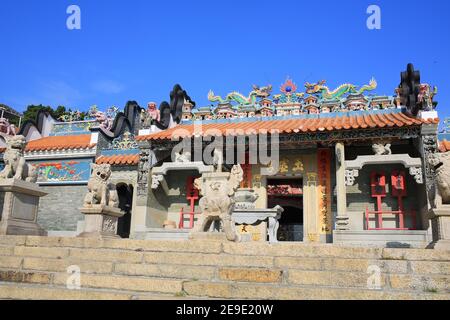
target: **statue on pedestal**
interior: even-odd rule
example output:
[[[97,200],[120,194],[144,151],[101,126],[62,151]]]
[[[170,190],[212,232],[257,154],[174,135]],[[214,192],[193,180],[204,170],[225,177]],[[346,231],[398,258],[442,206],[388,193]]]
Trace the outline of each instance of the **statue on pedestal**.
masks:
[[[431,154],[428,159],[428,161],[435,173],[436,180],[437,194],[435,201],[432,205],[433,207],[430,213],[430,218],[432,223],[433,235],[433,240],[432,247],[439,249],[450,250],[450,152],[442,153]]]
[[[118,197],[115,185],[109,182],[111,174],[111,166],[107,164],[92,164],[92,173],[90,178],[88,182],[88,192],[86,196],[85,195],[84,206],[86,207],[98,204],[115,208],[117,208],[119,204],[118,201]]]
[[[110,164],[91,164],[92,172],[91,177],[88,182],[88,192],[84,201],[84,206],[80,210],[85,216],[85,221],[84,232],[80,234],[80,237],[113,238],[117,238],[117,231],[118,219],[125,214],[118,208],[119,201],[115,185],[109,181],[112,172]]]
[[[201,178],[195,180],[195,186],[200,192],[203,197],[200,200],[199,205],[202,211],[195,232],[208,232],[212,223],[216,221],[222,222],[222,227],[228,241],[239,241],[231,216],[234,209],[234,195],[243,179],[243,171],[240,165],[234,166],[230,173],[217,172],[204,174]]]
[[[31,165],[26,163],[24,155],[24,151],[27,143],[24,136],[18,135],[16,136],[5,137],[7,146],[4,156],[5,167],[0,173],[0,192],[5,192],[5,198],[2,210],[2,219],[0,223],[0,234],[7,235],[30,235],[43,236],[48,233],[40,227],[37,222],[37,217],[39,202],[39,198],[48,195],[36,184],[37,178],[37,170]]]
[[[31,165],[27,164],[24,157],[24,151],[27,143],[25,137],[20,135],[16,135],[18,136],[5,137],[6,139],[7,148],[4,154],[4,158],[5,168],[0,173],[0,179],[14,179],[34,183],[37,181],[37,172],[35,168]]]

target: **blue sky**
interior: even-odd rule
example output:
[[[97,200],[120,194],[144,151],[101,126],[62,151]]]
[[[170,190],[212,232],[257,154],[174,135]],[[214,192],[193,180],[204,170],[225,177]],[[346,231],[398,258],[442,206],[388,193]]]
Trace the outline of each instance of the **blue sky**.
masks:
[[[76,109],[85,110],[95,104],[102,108],[112,105],[123,107],[128,100],[137,100],[142,106],[151,101],[161,102],[168,99],[169,93],[175,83],[180,83],[199,106],[208,105],[207,94],[210,89],[220,96],[235,90],[248,94],[253,84],[263,85],[272,84],[276,92],[288,75],[302,88],[305,81],[314,82],[325,79],[330,88],[345,82],[365,85],[373,75],[380,83],[376,93],[392,95],[400,79],[400,73],[410,61],[422,72],[422,81],[440,87],[438,96],[440,116],[449,116],[450,90],[450,1],[389,0],[383,1],[372,0],[310,1],[291,0],[277,1],[230,0],[224,1],[188,0],[184,1],[108,0],[1,0],[0,8],[0,101],[22,112],[28,104],[64,105]],[[67,7],[72,4],[80,5],[82,29],[70,31],[66,27]],[[368,30],[366,9],[371,3],[381,7],[382,30]]]

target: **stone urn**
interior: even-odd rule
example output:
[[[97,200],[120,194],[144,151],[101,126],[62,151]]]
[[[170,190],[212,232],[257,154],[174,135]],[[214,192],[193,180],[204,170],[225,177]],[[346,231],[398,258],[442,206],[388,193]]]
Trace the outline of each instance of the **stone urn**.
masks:
[[[253,209],[257,208],[255,203],[256,201],[259,197],[257,193],[253,189],[249,188],[239,188],[235,193],[234,200],[235,198],[235,209],[238,210],[244,210]]]

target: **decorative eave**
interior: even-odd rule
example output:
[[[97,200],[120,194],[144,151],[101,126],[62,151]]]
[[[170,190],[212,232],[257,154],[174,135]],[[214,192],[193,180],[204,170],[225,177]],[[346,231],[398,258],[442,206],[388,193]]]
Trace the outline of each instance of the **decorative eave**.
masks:
[[[109,156],[101,155],[100,157],[96,159],[96,163],[99,164],[109,164],[113,166],[137,166],[139,163],[139,154],[119,154],[117,155],[113,155]]]
[[[378,111],[364,111],[340,113],[335,114],[331,113],[303,116],[292,116],[276,120],[272,118],[256,119],[243,119],[218,122],[214,121],[205,121],[193,124],[185,124],[174,128],[150,135],[137,137],[137,141],[152,141],[152,145],[159,143],[168,143],[173,138],[189,138],[197,135],[202,136],[207,136],[209,129],[214,136],[219,132],[223,135],[231,136],[252,135],[256,133],[269,133],[273,130],[281,135],[295,135],[299,141],[313,140],[312,135],[320,135],[321,141],[341,139],[353,139],[364,138],[365,134],[370,132],[367,137],[376,139],[378,131],[380,136],[404,136],[404,132],[413,130],[420,132],[421,125],[436,125],[440,119],[423,119],[411,117],[399,110]],[[406,133],[406,137],[417,134]],[[197,132],[200,128],[201,132]]]
[[[44,159],[57,158],[66,159],[75,158],[79,158],[96,157],[96,148],[95,146],[91,148],[77,149],[71,149],[49,150],[25,151],[25,158],[28,160],[35,160]]]

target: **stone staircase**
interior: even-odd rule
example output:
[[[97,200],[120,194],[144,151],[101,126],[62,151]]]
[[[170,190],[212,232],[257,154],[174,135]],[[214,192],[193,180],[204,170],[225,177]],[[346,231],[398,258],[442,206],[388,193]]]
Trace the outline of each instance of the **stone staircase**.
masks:
[[[0,299],[198,299],[202,298],[217,299],[450,299],[450,251],[345,247],[326,245],[309,245],[298,243],[265,244],[261,243],[238,244],[196,240],[182,241],[100,240],[95,239],[0,236]],[[67,272],[69,266],[79,266],[81,287],[78,291],[68,289],[67,282],[74,276]],[[378,271],[380,288],[368,287],[368,283],[375,286]]]

